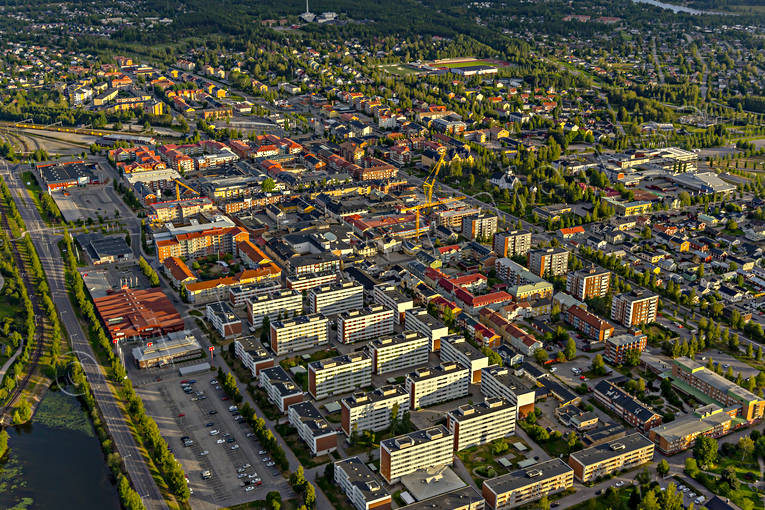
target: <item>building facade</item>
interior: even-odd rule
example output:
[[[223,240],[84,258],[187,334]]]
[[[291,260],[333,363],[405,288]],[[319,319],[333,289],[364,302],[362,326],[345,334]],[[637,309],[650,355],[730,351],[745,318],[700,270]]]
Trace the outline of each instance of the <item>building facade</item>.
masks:
[[[515,432],[516,418],[516,405],[502,398],[491,397],[476,405],[470,404],[464,404],[446,414],[446,426],[454,438],[454,450],[459,451],[476,446],[488,443],[497,439],[509,436]]]
[[[583,300],[596,297],[602,297],[606,295],[610,288],[610,281],[611,273],[604,269],[598,269],[592,267],[569,273],[567,274],[566,291],[578,299]]]
[[[525,255],[530,251],[531,245],[532,235],[530,231],[524,230],[512,230],[512,231],[496,233],[493,240],[493,251],[500,257],[510,258],[517,255]]]
[[[503,510],[516,508],[537,500],[545,496],[549,496],[565,490],[573,486],[574,478],[574,470],[558,458],[538,463],[528,468],[519,470],[484,481],[482,489],[482,493],[489,507],[496,510]]]
[[[319,345],[328,344],[328,319],[321,314],[300,316],[287,320],[275,321],[270,324],[270,338],[272,351],[278,355],[310,348]]]
[[[380,475],[390,484],[396,483],[403,476],[422,470],[437,467],[451,465],[453,461],[453,438],[442,425],[428,429],[420,430],[393,438],[381,441],[380,446]]]
[[[378,375],[424,365],[428,362],[430,340],[416,331],[405,331],[398,335],[379,338],[369,343],[367,347],[370,354],[374,373]]]
[[[395,312],[390,308],[380,305],[374,305],[362,310],[354,310],[342,313],[337,319],[337,340],[341,343],[351,343],[376,338],[385,335],[389,335],[393,333],[394,329],[394,323],[397,319]]]
[[[465,396],[469,393],[470,370],[457,362],[447,362],[437,366],[420,368],[407,375],[405,388],[410,396],[410,408],[414,410]]]
[[[624,293],[613,297],[611,311],[611,319],[626,327],[629,327],[655,321],[658,305],[658,295],[645,292],[634,291],[629,293]]]
[[[575,452],[570,454],[568,464],[574,471],[574,476],[583,483],[587,483],[622,470],[627,470],[652,461],[655,444],[640,433],[636,433],[613,441]]]
[[[254,327],[258,328],[262,326],[264,318],[268,317],[270,322],[276,321],[280,316],[287,318],[303,313],[303,299],[300,292],[293,290],[280,290],[272,293],[252,297],[246,300],[245,304],[249,322]]]
[[[340,284],[313,288],[309,290],[307,300],[309,313],[322,313],[325,315],[332,315],[363,308],[364,303],[363,299],[364,287],[356,282],[345,282]]]
[[[566,274],[568,270],[568,264],[569,252],[562,248],[546,248],[548,249],[533,250],[528,253],[528,259],[529,271],[538,276],[543,277],[547,275],[553,276],[557,276]]]
[[[351,396],[341,399],[341,427],[348,438],[355,432],[360,434],[366,429],[374,432],[386,429],[390,426],[394,408],[397,409],[397,418],[400,419],[409,409],[409,394],[399,385],[387,385],[367,393],[361,392],[354,392]]]
[[[349,392],[371,385],[371,377],[372,371],[371,358],[365,353],[359,351],[329,359],[317,361],[308,364],[308,391],[317,401],[331,396]]]

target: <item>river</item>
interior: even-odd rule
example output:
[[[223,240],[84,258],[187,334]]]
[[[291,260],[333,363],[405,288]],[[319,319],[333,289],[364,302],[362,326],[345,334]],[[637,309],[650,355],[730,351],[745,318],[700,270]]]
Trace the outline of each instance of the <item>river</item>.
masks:
[[[724,15],[729,13],[716,12],[710,11],[704,11],[691,8],[680,5],[662,2],[657,0],[631,0],[636,3],[643,3],[662,8],[671,10],[676,13],[680,12],[695,15]]]
[[[111,479],[111,474],[106,464],[99,441],[85,411],[77,400],[59,391],[48,391],[30,425],[9,428],[9,452],[0,463],[0,508],[11,510],[121,510],[116,488]]]

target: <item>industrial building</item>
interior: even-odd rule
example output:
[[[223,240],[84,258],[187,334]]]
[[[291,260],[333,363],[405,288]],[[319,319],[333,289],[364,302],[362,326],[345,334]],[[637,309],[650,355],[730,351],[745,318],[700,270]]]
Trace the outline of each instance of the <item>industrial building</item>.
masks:
[[[112,340],[129,340],[139,338],[148,338],[182,330],[186,327],[180,315],[170,300],[160,288],[142,290],[127,288],[123,288],[109,295],[93,299],[96,309]]]

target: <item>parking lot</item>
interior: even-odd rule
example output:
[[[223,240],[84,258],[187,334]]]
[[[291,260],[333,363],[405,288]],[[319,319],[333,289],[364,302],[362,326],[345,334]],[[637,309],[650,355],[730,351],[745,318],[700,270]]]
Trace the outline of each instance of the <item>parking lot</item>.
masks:
[[[269,491],[277,490],[282,493],[289,491],[287,483],[276,467],[267,465],[269,459],[247,425],[234,420],[237,411],[229,409],[233,404],[216,384],[211,384],[214,374],[210,372],[184,378],[179,376],[174,368],[153,371],[154,378],[149,382],[136,385],[136,389],[142,398],[148,413],[154,417],[163,435],[186,473],[192,493],[190,503],[193,509],[212,509],[264,498]],[[182,438],[187,438],[187,447]]]

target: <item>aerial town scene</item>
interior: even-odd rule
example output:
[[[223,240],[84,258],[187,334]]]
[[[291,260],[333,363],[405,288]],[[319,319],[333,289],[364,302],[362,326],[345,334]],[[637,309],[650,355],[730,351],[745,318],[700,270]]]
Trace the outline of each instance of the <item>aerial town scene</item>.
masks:
[[[0,509],[19,510],[510,510],[765,510],[765,3],[761,0],[420,0],[380,1],[107,0],[103,1],[4,1],[0,11]]]

